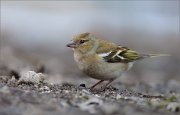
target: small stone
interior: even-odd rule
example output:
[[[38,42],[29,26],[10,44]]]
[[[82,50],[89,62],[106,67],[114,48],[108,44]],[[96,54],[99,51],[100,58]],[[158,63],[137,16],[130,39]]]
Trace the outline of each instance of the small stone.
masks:
[[[86,88],[86,85],[85,84],[81,84],[78,86],[85,88]]]
[[[176,102],[172,102],[167,105],[167,110],[169,110],[173,112],[179,112],[180,110],[180,104]]]
[[[118,94],[116,97],[117,100],[120,99],[124,98],[122,96]]]
[[[18,82],[21,83],[21,82],[30,83],[35,83],[39,84],[40,82],[44,81],[44,75],[41,73],[37,73],[33,71],[28,71],[23,73],[22,73],[21,77]]]
[[[82,92],[86,94],[91,94],[88,90],[84,89],[82,89]]]
[[[0,93],[9,94],[10,93],[9,88],[10,87],[4,86],[0,89]]]
[[[51,92],[49,87],[45,86],[44,86],[40,88],[40,91],[43,93],[50,93]]]

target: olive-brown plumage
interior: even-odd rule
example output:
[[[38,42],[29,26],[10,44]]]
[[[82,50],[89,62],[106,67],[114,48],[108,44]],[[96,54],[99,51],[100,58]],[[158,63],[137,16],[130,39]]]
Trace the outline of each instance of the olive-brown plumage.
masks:
[[[67,44],[67,47],[73,48],[74,52],[74,58],[80,70],[82,71],[90,77],[101,80],[90,88],[92,89],[93,88],[105,80],[106,80],[110,81],[104,86],[104,88],[123,73],[129,70],[137,60],[140,60],[148,57],[152,57],[163,56],[159,54],[141,54],[126,47],[121,46],[106,40],[96,38],[95,36],[89,33],[84,33],[73,36],[72,43]]]

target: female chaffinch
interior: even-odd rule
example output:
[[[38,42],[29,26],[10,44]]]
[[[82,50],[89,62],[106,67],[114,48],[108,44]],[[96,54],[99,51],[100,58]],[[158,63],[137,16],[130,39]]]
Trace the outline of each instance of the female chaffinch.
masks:
[[[104,89],[113,81],[123,73],[129,70],[137,60],[142,60],[140,59],[155,57],[161,56],[165,56],[167,55],[159,54],[141,54],[126,47],[121,46],[106,40],[96,38],[95,36],[89,33],[83,33],[77,35],[73,37],[72,43],[67,44],[67,47],[73,48],[74,52],[74,59],[78,66],[81,71],[82,71],[90,77],[101,80],[89,88],[92,89],[102,82],[106,80],[110,82],[104,85],[103,89]]]

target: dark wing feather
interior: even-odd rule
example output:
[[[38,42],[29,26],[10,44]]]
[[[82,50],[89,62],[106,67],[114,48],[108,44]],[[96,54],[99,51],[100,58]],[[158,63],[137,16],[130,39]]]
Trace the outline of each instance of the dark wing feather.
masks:
[[[108,55],[104,57],[103,57],[106,62],[112,63],[116,63],[120,62],[125,63],[131,62],[141,59],[142,56],[137,52],[130,49],[126,47],[120,47],[120,46],[115,49],[116,50],[110,51],[112,52],[108,54],[110,55]]]

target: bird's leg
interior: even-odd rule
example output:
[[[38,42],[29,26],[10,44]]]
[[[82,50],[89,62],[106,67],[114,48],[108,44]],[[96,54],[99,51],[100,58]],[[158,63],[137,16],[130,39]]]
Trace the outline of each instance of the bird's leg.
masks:
[[[89,88],[91,89],[91,90],[95,88],[93,87],[95,87],[99,84],[103,82],[105,80],[101,80]]]
[[[102,87],[102,88],[100,89],[104,91],[107,86],[116,79],[110,79],[112,80],[108,80],[110,81]]]

